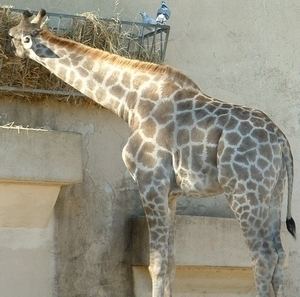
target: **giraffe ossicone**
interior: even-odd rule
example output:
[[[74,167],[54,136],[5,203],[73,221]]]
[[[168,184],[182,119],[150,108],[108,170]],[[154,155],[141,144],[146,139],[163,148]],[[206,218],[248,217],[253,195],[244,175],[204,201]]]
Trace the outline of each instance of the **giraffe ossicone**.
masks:
[[[242,106],[226,103],[205,95],[193,81],[173,68],[124,58],[68,40],[59,37],[41,28],[42,20],[46,13],[42,9],[31,22],[29,13],[24,13],[20,24],[10,29],[9,33],[18,56],[30,58],[43,65],[60,78],[96,102],[110,110],[126,121],[130,127],[132,132],[122,152],[124,163],[137,183],[148,223],[150,238],[150,262],[149,269],[152,280],[152,297],[172,297],[171,284],[174,277],[174,228],[176,205],[176,197],[181,194],[203,196],[224,193],[232,210],[240,225],[252,257],[258,297],[269,297],[271,287],[276,297],[283,296],[283,273],[284,251],[280,239],[281,211],[285,181],[287,180],[288,190],[287,228],[294,237],[296,233],[296,227],[291,215],[291,204],[293,180],[293,162],[291,150],[287,138],[268,116],[260,111]]]

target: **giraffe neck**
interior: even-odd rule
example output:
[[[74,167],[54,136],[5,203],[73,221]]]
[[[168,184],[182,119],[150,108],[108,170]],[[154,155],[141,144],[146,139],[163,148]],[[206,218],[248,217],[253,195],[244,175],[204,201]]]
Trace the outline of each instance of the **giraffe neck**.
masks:
[[[137,111],[138,106],[142,100],[144,105],[149,105],[158,100],[168,97],[185,85],[191,88],[198,89],[196,85],[184,75],[167,66],[158,65],[124,58],[101,50],[92,48],[70,40],[58,37],[47,31],[42,31],[39,35],[39,39],[37,40],[30,53],[30,58],[43,65],[58,77],[99,104],[115,113],[129,123],[130,126],[134,125],[131,120],[137,121],[140,115]],[[169,82],[170,76],[174,76],[172,84]]]

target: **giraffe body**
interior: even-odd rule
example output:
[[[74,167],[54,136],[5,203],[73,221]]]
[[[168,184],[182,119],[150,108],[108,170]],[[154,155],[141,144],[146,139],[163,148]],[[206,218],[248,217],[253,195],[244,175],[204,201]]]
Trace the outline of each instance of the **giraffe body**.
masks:
[[[222,102],[203,94],[196,84],[184,75],[170,67],[130,60],[57,37],[39,27],[46,12],[42,10],[30,23],[28,13],[24,14],[21,23],[9,31],[18,56],[30,58],[45,66],[53,73],[98,103],[114,112],[128,123],[132,132],[121,154],[125,164],[138,186],[149,228],[150,240],[150,263],[149,268],[152,280],[152,297],[172,297],[171,286],[175,271],[174,248],[176,197],[182,194],[201,197],[224,193],[236,218],[239,222],[252,256],[258,297],[268,297],[272,286],[276,297],[283,296],[283,271],[284,253],[280,239],[281,207],[286,176],[288,177],[288,202],[287,223],[288,229],[295,237],[295,224],[291,216],[291,204],[293,173],[292,155],[287,139],[277,126],[263,113],[257,110]]]

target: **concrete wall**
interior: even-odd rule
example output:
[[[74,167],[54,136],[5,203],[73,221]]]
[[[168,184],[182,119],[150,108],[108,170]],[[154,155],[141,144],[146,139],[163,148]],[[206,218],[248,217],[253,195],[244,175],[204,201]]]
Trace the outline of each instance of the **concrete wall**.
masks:
[[[54,222],[53,218],[45,229],[31,228],[0,228],[0,261],[1,265],[0,274],[0,288],[2,297],[22,296],[23,297],[51,297],[56,296],[55,273],[55,250],[53,238],[54,236]]]
[[[298,35],[300,21],[299,15],[300,3],[295,0],[262,0],[256,1],[246,0],[191,0],[187,3],[179,0],[168,0],[172,9],[170,41],[167,52],[167,62],[183,71],[194,79],[206,93],[228,101],[256,107],[268,113],[287,135],[294,151],[295,167],[295,181],[293,207],[293,213],[296,221],[300,224],[300,203],[298,199],[300,188],[300,104],[299,54],[300,42]],[[128,280],[126,220],[129,216],[140,212],[139,204],[136,193],[130,190],[132,186],[122,164],[120,155],[121,147],[125,142],[128,131],[124,124],[107,112],[93,107],[68,105],[51,102],[27,103],[16,100],[12,102],[1,100],[1,123],[13,122],[36,127],[45,125],[58,130],[78,131],[84,135],[84,158],[85,162],[84,183],[80,186],[65,188],[56,207],[56,236],[59,260],[57,266],[60,297],[77,296],[130,296],[130,284]],[[21,7],[38,8],[42,6],[56,12],[78,12],[99,9],[103,16],[111,16],[114,12],[114,2],[92,0],[71,2],[54,0],[44,1],[31,0],[32,5],[20,0],[6,2]],[[298,297],[300,289],[300,241],[289,240],[289,253],[288,296]],[[228,216],[230,213],[221,198],[199,203],[189,199],[178,206],[181,213],[206,214]],[[123,19],[136,19],[139,11],[155,12],[159,2],[142,0],[137,4],[133,1],[121,0],[118,9]]]
[[[128,133],[127,127],[117,117],[113,117],[110,113],[93,105],[83,104],[75,105],[54,101],[26,102],[16,97],[12,100],[1,98],[0,119],[0,124],[13,122],[17,125],[29,126],[37,128],[42,127],[55,130],[78,132],[82,134],[83,183],[77,185],[64,187],[60,193],[55,209],[54,232],[54,237],[49,236],[49,242],[55,247],[51,258],[49,254],[45,255],[49,260],[56,258],[56,275],[49,275],[46,270],[40,274],[56,279],[57,297],[85,296],[94,297],[98,296],[123,297],[131,296],[131,270],[129,254],[129,230],[127,226],[128,218],[140,212],[138,196],[124,167],[121,158],[121,150],[126,141]],[[30,275],[24,274],[24,280],[32,279]],[[17,240],[17,236],[12,231],[11,236]]]
[[[1,265],[0,280],[1,296],[6,297],[16,296],[31,297],[38,297],[42,296],[49,297],[56,295],[55,277],[56,273],[55,268],[54,224],[53,209],[62,185],[68,185],[82,182],[81,141],[81,135],[75,133],[30,129],[8,125],[0,128],[0,158],[2,162],[0,172],[0,261]]]

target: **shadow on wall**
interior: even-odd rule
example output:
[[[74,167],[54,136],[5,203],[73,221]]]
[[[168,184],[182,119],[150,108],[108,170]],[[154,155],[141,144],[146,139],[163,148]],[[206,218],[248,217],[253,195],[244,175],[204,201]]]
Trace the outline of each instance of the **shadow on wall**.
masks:
[[[212,196],[204,198],[183,196],[177,198],[177,215],[200,216],[212,217],[227,218],[235,218],[224,195],[219,195],[217,196]],[[139,198],[139,194],[137,186],[127,173],[127,178],[124,178],[117,190],[126,194],[127,198],[128,199],[132,200],[132,208],[135,210],[130,213],[134,213],[134,217],[139,217],[144,216],[144,211],[141,202]]]
[[[234,218],[233,214],[229,206],[227,201],[223,195],[218,195],[220,196],[216,196],[204,198],[200,198],[186,197],[184,196],[179,198],[177,204],[177,215],[203,216],[213,217],[230,218]]]
[[[183,196],[177,199],[177,212],[176,210],[177,215],[200,216],[212,217],[227,218],[234,218],[233,212],[231,210],[226,199],[222,194],[217,196],[213,196],[205,198],[199,198]],[[134,204],[135,213],[134,217],[144,216],[144,211],[140,199],[136,198]],[[135,197],[139,196],[138,192],[137,187],[134,188]]]

